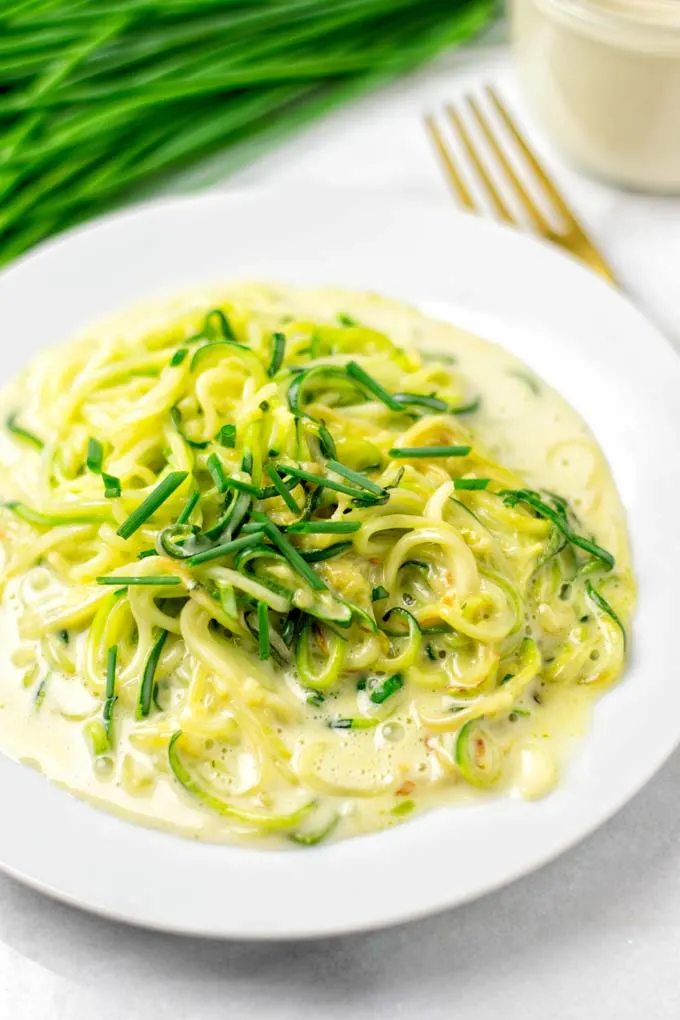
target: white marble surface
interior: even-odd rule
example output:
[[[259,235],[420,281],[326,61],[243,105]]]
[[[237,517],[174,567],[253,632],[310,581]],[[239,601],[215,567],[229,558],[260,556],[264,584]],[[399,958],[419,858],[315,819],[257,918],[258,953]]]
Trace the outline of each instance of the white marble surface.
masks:
[[[210,943],[137,931],[63,907],[0,875],[0,1017],[9,1020],[142,1020],[162,1015],[178,1020],[308,1020],[389,1017],[424,1020],[494,1020],[500,1016],[525,1020],[676,1020],[680,1014],[680,756],[678,752],[653,782],[607,826],[562,859],[497,894],[436,918],[384,932],[304,945]],[[442,202],[450,200],[417,118],[423,110],[435,108],[465,86],[493,78],[522,110],[504,47],[473,50],[336,114],[300,139],[231,179],[239,185],[322,186],[393,191],[396,201],[410,197]],[[680,202],[622,194],[579,178],[545,147],[551,166],[631,295],[680,344]],[[531,124],[532,137],[540,144],[540,135]]]

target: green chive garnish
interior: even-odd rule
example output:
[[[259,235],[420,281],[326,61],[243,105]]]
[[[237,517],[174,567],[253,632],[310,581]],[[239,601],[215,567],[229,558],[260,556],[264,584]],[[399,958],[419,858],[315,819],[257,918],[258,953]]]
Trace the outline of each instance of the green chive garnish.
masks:
[[[358,521],[338,521],[331,520],[327,521],[307,521],[297,522],[287,527],[286,534],[347,534],[354,533],[360,530],[362,524]]]
[[[346,367],[347,374],[352,378],[359,382],[362,386],[385,404],[389,408],[394,411],[403,411],[403,406],[395,398],[384,389],[381,384],[370,375],[354,361],[350,361]]]
[[[627,632],[621,619],[601,593],[592,585],[590,581],[587,581],[585,586],[587,594],[600,610],[610,617],[619,627],[623,635],[624,649],[627,643]]]
[[[178,516],[177,521],[178,524],[185,524],[189,519],[200,498],[200,493],[198,490],[194,490],[187,500],[184,507]]]
[[[137,706],[137,718],[143,718],[149,715],[153,693],[154,681],[158,663],[168,634],[168,630],[162,630],[160,635],[155,642],[147,659],[144,670]]]
[[[430,446],[410,448],[393,448],[389,450],[389,456],[395,458],[430,458],[460,456],[467,456],[471,451],[471,447],[462,445],[451,445],[449,446]]]
[[[235,425],[231,424],[226,424],[221,427],[216,436],[216,441],[226,448],[234,448],[236,443],[237,429]]]
[[[477,411],[480,408],[482,401],[480,396],[465,404],[463,404],[450,408],[450,413],[457,415],[469,414]]]
[[[462,478],[454,480],[454,490],[483,490],[487,488],[490,483],[490,479],[483,479]]]
[[[283,482],[274,465],[270,464],[267,467],[267,472],[273,483],[275,488],[290,510],[294,513],[300,513],[300,508],[296,501],[286,486]]]
[[[210,311],[206,314],[205,325],[205,329],[207,333],[215,332],[220,337],[230,340],[235,341],[236,337],[230,323],[228,318],[221,309],[217,308]],[[216,324],[213,324],[213,320],[216,320]]]
[[[370,691],[369,698],[374,704],[381,704],[405,685],[401,674],[396,673],[392,676],[385,679]]]
[[[38,449],[43,450],[45,443],[33,433],[19,425],[16,420],[16,413],[11,413],[6,420],[6,428],[18,438],[30,443]]]
[[[182,364],[188,354],[188,350],[185,348],[179,348],[173,355],[170,361],[170,367],[176,367]]]
[[[330,432],[323,422],[319,423],[318,437],[321,450],[324,456],[328,458],[334,458],[336,455],[336,445]]]
[[[283,333],[275,332],[272,337],[273,344],[271,361],[266,373],[271,377],[275,376],[281,367],[284,359],[286,339]]]
[[[337,315],[337,319],[340,324],[346,327],[356,327],[360,324],[353,318],[345,313],[340,313]]]
[[[188,472],[170,472],[159,484],[145,500],[141,503],[118,529],[117,535],[128,540],[175,491],[184,481],[188,476]]]
[[[367,491],[377,496],[381,496],[385,495],[385,489],[368,479],[362,474],[344,466],[336,460],[330,460],[327,465],[329,469],[351,481],[358,485]]]
[[[104,729],[108,740],[111,741],[112,721],[113,710],[117,697],[115,693],[115,680],[118,646],[114,644],[108,649],[107,660],[106,691],[106,698],[103,710],[103,715]]]
[[[396,393],[393,398],[402,405],[413,406],[420,406],[437,412],[444,413],[448,410],[448,405],[443,401],[433,396],[408,393]]]
[[[323,476],[319,475],[286,465],[279,465],[279,470],[299,479],[314,483],[319,486],[360,498],[366,498],[366,492],[356,488],[351,488],[343,483],[334,481]]]
[[[95,582],[101,585],[144,586],[172,586],[182,584],[180,577],[169,575],[139,575],[137,576],[98,576]]]
[[[261,543],[263,528],[260,531],[226,542],[203,551],[187,559],[188,565],[193,567],[231,554],[238,551]]]
[[[158,554],[155,548],[150,548],[152,549],[147,549],[143,550],[138,554],[137,559],[141,560],[147,558],[152,557],[158,555]]]
[[[506,505],[513,507],[519,502],[529,506],[545,518],[552,522],[571,544],[583,550],[602,562],[609,569],[613,569],[616,560],[613,555],[593,541],[579,535],[572,530],[567,515],[565,501],[558,497],[553,499],[557,505],[557,509],[552,508],[541,499],[538,493],[527,489],[520,490],[501,490],[498,494]]]
[[[102,445],[97,439],[89,438],[87,451],[86,462],[88,469],[96,474],[101,472],[103,457],[103,449]]]
[[[121,482],[117,477],[102,471],[102,478],[105,488],[105,498],[116,498],[121,496]]]
[[[259,650],[259,658],[266,661],[270,656],[270,645],[268,605],[262,601],[258,601],[258,628]]]
[[[274,523],[267,518],[265,514],[256,511],[252,515],[253,519],[263,524],[263,529],[265,533],[294,568],[309,584],[316,591],[326,590],[327,586],[323,580],[305,561],[300,554],[284,536]]]
[[[209,471],[217,489],[221,493],[227,490],[228,484],[228,480],[221,462],[213,451],[207,459],[206,465]]]
[[[244,482],[239,479],[223,476],[224,491],[231,489],[250,495],[257,498],[263,498],[263,490],[250,483]]]
[[[303,551],[302,555],[307,563],[315,562],[319,562],[334,557],[343,553],[352,547],[352,542],[345,541],[332,544],[322,549],[310,551]]]
[[[388,597],[389,593],[382,585],[372,588],[372,595],[371,597],[372,601],[376,601],[381,600]]]

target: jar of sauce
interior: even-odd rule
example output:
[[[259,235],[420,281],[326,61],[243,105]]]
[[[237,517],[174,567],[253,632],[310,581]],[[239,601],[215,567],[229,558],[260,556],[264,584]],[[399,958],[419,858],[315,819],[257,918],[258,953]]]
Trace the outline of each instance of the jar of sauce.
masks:
[[[510,0],[512,33],[520,74],[531,102],[549,134],[577,165],[597,176],[626,187],[648,191],[680,193],[680,0]]]

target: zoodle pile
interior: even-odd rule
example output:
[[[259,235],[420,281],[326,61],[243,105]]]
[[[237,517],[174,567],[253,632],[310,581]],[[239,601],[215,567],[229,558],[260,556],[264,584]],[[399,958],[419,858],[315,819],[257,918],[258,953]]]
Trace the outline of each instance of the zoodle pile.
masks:
[[[158,780],[235,834],[272,834],[312,845],[332,833],[388,825],[425,803],[432,789],[504,787],[513,727],[554,692],[574,684],[604,687],[621,673],[626,655],[625,601],[613,556],[584,531],[564,494],[537,492],[489,455],[474,434],[480,402],[446,354],[410,348],[347,314],[307,321],[245,289],[211,307],[186,311],[143,334],[77,340],[36,361],[23,382],[24,401],[6,421],[16,454],[13,497],[0,511],[5,554],[4,591],[17,601],[28,711],[45,712],[56,680],[83,688],[89,701],[77,721],[103,783],[137,778],[140,797]]]

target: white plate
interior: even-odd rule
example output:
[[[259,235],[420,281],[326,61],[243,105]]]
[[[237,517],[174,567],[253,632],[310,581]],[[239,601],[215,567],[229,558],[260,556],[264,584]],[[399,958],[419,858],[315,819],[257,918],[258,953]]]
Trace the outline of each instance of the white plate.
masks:
[[[184,933],[251,938],[319,936],[386,925],[450,907],[502,885],[553,858],[606,820],[649,779],[680,741],[680,685],[676,674],[677,576],[680,560],[678,439],[680,435],[680,364],[666,342],[621,295],[556,250],[491,224],[428,206],[394,206],[366,196],[320,194],[297,197],[253,193],[166,201],[109,217],[47,244],[0,275],[0,326],[3,377],[15,373],[38,348],[64,340],[92,319],[121,306],[197,283],[239,278],[276,278],[299,284],[329,284],[376,290],[458,321],[511,348],[557,387],[587,419],[608,456],[630,517],[641,604],[635,621],[633,662],[623,683],[599,702],[591,734],[581,746],[560,789],[539,804],[502,799],[463,809],[441,809],[390,831],[303,852],[269,852],[201,844],[135,826],[79,802],[32,771],[0,756],[0,868],[70,903],[126,921]]]

